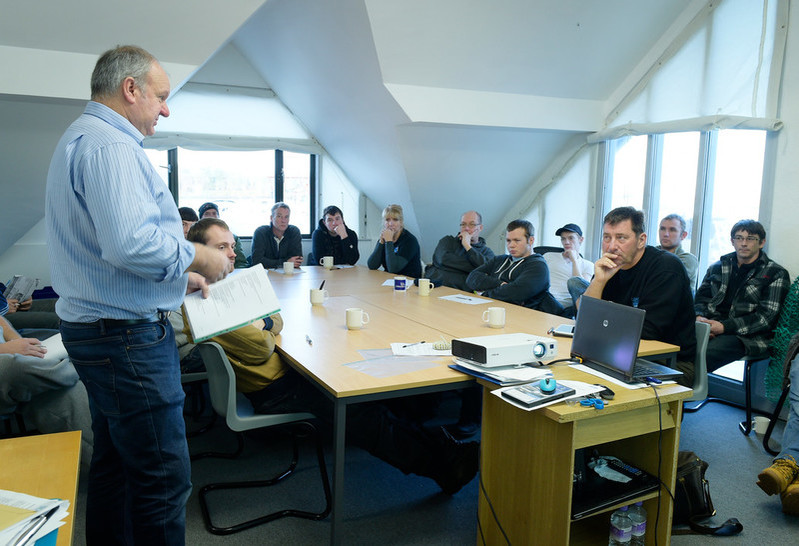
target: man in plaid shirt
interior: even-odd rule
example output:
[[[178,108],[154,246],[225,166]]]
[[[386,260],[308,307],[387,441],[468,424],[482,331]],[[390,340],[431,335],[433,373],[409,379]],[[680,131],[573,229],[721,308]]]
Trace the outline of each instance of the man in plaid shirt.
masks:
[[[787,271],[769,258],[762,250],[766,240],[765,228],[756,220],[741,220],[734,225],[731,231],[731,240],[735,252],[722,256],[719,261],[710,266],[702,283],[695,296],[695,309],[697,320],[710,324],[711,332],[706,354],[707,360],[707,371],[711,372],[728,363],[747,357],[767,356],[767,347],[778,318],[782,303],[790,287],[790,279]]]

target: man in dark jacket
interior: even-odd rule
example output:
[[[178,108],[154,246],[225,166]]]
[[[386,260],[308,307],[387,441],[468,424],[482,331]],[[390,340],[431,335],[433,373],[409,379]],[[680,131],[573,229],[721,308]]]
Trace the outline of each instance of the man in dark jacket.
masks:
[[[534,237],[534,229],[531,223],[525,220],[512,220],[506,228],[506,243],[508,254],[496,257],[471,272],[467,278],[466,284],[469,290],[475,290],[488,297],[531,308],[537,308],[545,298],[549,285],[549,274],[547,266],[541,255],[533,253]]]
[[[426,268],[425,274],[436,286],[443,285],[467,291],[466,279],[473,270],[494,258],[494,253],[485,243],[484,239],[480,235],[483,226],[481,215],[475,211],[468,211],[462,215],[460,222],[460,231],[456,236],[448,235],[442,238],[438,243],[434,252],[432,264]]]
[[[324,209],[323,216],[312,235],[312,252],[315,263],[308,265],[315,265],[321,262],[322,257],[332,256],[335,264],[355,265],[359,259],[358,240],[357,234],[346,226],[343,219],[343,213],[339,207],[331,205]]]
[[[618,207],[604,217],[602,255],[595,263],[594,276],[584,295],[646,310],[641,339],[660,341],[680,346],[675,367],[685,374],[677,381],[687,386],[692,386],[696,345],[695,324],[688,276],[682,263],[674,254],[647,245],[647,235],[644,231],[644,213],[632,207]]]
[[[708,372],[746,356],[752,357],[765,356],[783,302],[790,286],[790,277],[784,268],[770,259],[762,250],[766,240],[765,228],[758,222],[753,220],[741,220],[734,225],[731,231],[731,240],[735,252],[722,256],[719,261],[710,266],[702,283],[695,296],[696,320],[709,323],[712,328],[706,354]]]
[[[290,218],[290,208],[285,202],[278,202],[272,207],[271,216],[271,224],[257,228],[253,236],[251,261],[253,265],[261,263],[265,269],[283,267],[284,262],[290,261],[294,263],[295,268],[299,268],[303,262],[302,251],[302,237],[299,229],[295,226],[289,224]]]

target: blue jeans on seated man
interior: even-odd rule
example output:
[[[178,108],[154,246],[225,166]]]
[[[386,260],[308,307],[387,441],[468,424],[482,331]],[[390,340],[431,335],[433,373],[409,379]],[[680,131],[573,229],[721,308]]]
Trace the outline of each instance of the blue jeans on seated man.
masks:
[[[191,490],[189,457],[182,412],[184,396],[180,381],[179,361],[173,330],[168,321],[162,321],[135,325],[107,327],[103,321],[88,323],[61,322],[61,332],[65,347],[89,394],[94,434],[94,451],[89,474],[86,535],[87,544],[146,544],[181,545],[185,543],[185,506]]]
[[[775,459],[782,459],[793,458],[794,461],[799,461],[799,355],[792,361],[789,373],[790,385],[788,400],[789,406],[789,412],[782,439],[782,447],[780,452]]]
[[[565,308],[564,316],[576,317],[578,299],[583,295],[590,283],[581,277],[576,276],[568,279],[567,284],[567,289],[572,299],[572,305]]]

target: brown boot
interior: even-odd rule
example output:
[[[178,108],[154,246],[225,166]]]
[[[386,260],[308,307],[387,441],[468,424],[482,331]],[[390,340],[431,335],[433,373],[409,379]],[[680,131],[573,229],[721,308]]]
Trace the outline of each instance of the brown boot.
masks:
[[[799,515],[799,477],[791,483],[781,495],[782,511],[787,514],[795,515]]]
[[[765,492],[769,495],[772,495],[785,492],[788,487],[792,484],[799,474],[799,468],[792,456],[784,459],[776,459],[772,465],[761,472],[758,476],[758,480],[757,485]]]

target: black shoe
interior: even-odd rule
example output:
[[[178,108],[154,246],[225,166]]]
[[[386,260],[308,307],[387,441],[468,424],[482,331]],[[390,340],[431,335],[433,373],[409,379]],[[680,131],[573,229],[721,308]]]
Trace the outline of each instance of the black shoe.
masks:
[[[456,440],[466,440],[476,435],[480,429],[480,423],[476,422],[463,422],[459,421],[458,423],[449,425],[444,425],[444,427],[449,434]]]
[[[452,495],[456,493],[473,479],[479,469],[479,442],[461,442],[452,437],[447,430],[441,427],[444,442],[446,446],[442,454],[441,466],[434,479],[445,494]]]

